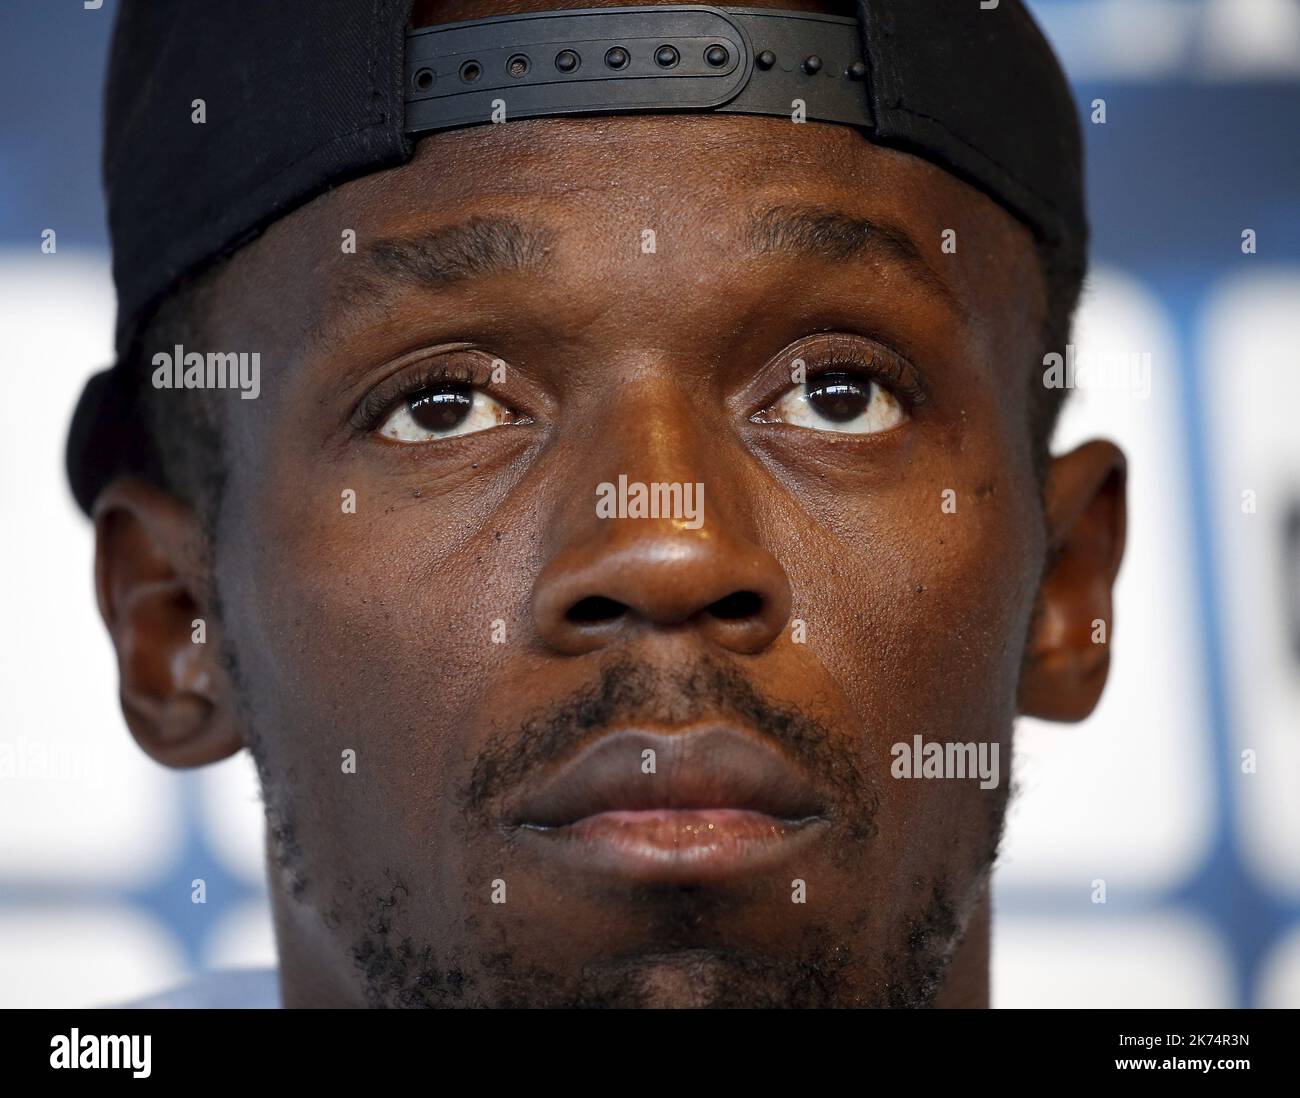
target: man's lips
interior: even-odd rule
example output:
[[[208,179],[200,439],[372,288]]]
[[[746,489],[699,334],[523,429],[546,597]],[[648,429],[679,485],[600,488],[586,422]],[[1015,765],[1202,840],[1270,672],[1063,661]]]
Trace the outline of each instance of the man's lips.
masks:
[[[649,880],[701,880],[752,871],[780,860],[825,822],[823,797],[781,753],[753,734],[728,725],[710,724],[669,732],[622,728],[600,738],[522,797],[509,821],[542,851],[578,867]]]

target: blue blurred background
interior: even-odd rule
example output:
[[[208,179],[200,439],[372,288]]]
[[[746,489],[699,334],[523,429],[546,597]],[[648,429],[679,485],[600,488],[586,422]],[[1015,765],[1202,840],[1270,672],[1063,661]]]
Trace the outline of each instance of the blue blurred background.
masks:
[[[1082,347],[1151,355],[1151,395],[1105,389],[1074,393],[1057,438],[1060,448],[1097,433],[1118,439],[1132,462],[1130,550],[1118,589],[1113,678],[1097,714],[1076,727],[1023,721],[1016,737],[1018,783],[995,893],[994,1005],[1300,1006],[1300,388],[1300,5],[1293,0],[1036,0],[1030,4],[1072,75],[1087,142],[1094,267],[1075,340]],[[70,409],[85,376],[110,358],[113,301],[99,173],[101,84],[115,0],[88,11],[79,0],[4,1],[0,16],[0,339],[5,396],[0,444],[0,580],[5,628],[0,640],[0,1005],[98,1005],[156,991],[210,967],[274,963],[262,874],[260,805],[251,766],[243,757],[199,773],[169,773],[149,762],[131,743],[117,709],[114,659],[93,606],[90,535],[62,485],[61,448]],[[57,231],[57,253],[41,253],[42,230]],[[190,902],[194,880],[206,881],[207,903]],[[1242,251],[1244,231],[1254,230],[1256,250]]]

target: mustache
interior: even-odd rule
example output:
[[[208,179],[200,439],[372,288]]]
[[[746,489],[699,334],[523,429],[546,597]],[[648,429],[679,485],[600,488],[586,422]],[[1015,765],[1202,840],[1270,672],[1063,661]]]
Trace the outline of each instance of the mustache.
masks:
[[[735,666],[706,655],[685,668],[668,670],[622,658],[602,665],[594,682],[527,716],[514,732],[496,734],[478,755],[464,794],[465,809],[473,816],[486,820],[490,807],[512,789],[580,750],[598,730],[623,722],[652,721],[676,725],[708,719],[731,719],[770,739],[806,771],[831,796],[833,811],[850,829],[854,838],[865,838],[874,833],[874,818],[880,802],[878,779],[856,749],[862,741],[836,735],[826,723],[796,705],[768,698]]]

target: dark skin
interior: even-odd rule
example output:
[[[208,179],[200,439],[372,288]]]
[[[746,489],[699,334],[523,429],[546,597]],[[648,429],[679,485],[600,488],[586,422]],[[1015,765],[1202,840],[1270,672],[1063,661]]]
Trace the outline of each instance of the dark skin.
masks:
[[[1124,546],[1124,460],[1113,444],[1095,441],[1053,460],[1041,490],[1031,457],[1028,399],[1046,301],[1030,233],[993,201],[925,160],[872,145],[851,128],[762,117],[689,115],[535,120],[469,128],[424,139],[412,163],[341,186],[284,218],[233,258],[216,283],[207,330],[211,347],[262,351],[262,397],[222,403],[231,474],[209,547],[194,507],[137,477],[112,481],[95,504],[99,604],[120,657],[122,709],[140,747],[166,766],[194,767],[254,748],[267,799],[269,872],[285,1005],[621,1004],[988,1005],[989,870],[1002,826],[1016,713],[1074,722],[1091,712],[1106,680],[1108,645],[1092,643],[1095,619],[1111,623],[1111,592]],[[553,858],[516,825],[519,799],[580,748],[630,720],[667,734],[717,717],[778,748],[818,786],[826,811],[810,836],[759,869],[719,879],[640,880]],[[481,387],[507,418],[467,433],[402,443],[357,420],[358,404],[432,365]],[[397,274],[401,245],[470,218],[502,217],[537,234],[517,266],[435,285]],[[848,357],[874,373],[903,416],[867,433],[776,415],[798,356],[814,371]],[[913,737],[1000,744],[1002,782],[892,780],[890,747]],[[854,255],[755,246],[754,215],[797,204],[875,223]],[[595,517],[594,486],[618,479],[705,484],[705,523]],[[438,22],[557,5],[439,3]],[[596,597],[615,605],[593,619],[570,611]],[[191,643],[193,618],[206,618],[208,643]],[[339,250],[342,230],[356,230],[357,255]],[[957,230],[957,254],[939,250],[946,228]],[[806,903],[791,903],[792,880],[806,882]]]

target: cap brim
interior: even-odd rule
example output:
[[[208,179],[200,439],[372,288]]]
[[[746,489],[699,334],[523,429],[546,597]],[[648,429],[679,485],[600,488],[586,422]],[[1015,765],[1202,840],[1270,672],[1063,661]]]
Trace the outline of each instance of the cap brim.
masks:
[[[147,449],[135,402],[121,365],[115,365],[92,376],[83,390],[73,415],[65,451],[66,470],[74,497],[81,510],[89,515],[100,492],[109,481],[127,471],[143,471],[146,467]]]

